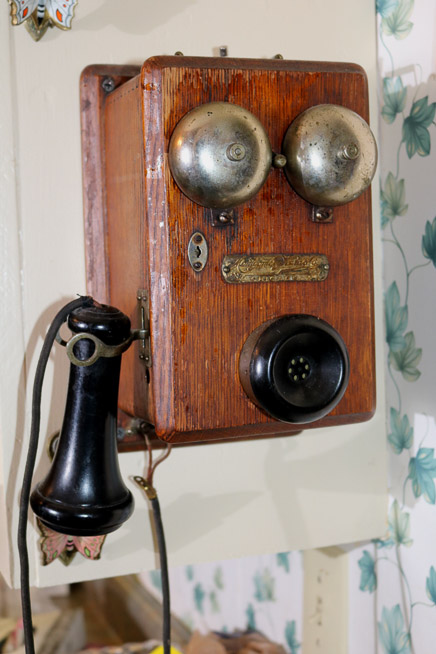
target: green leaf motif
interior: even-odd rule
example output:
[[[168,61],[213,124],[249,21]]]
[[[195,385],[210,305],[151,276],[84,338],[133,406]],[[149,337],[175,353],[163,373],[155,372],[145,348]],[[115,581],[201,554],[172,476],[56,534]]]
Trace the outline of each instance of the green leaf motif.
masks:
[[[414,4],[414,0],[399,0],[399,1],[395,8],[388,14],[382,18],[381,26],[384,33],[388,36],[394,36],[397,40],[401,40],[407,37],[413,27],[413,23],[409,21],[410,16],[412,12]]]
[[[376,545],[377,549],[387,548],[388,549],[392,547],[393,546],[393,542],[389,539],[386,538],[382,539],[378,538],[380,539],[372,539],[372,543]]]
[[[299,648],[300,648],[301,644],[297,642],[296,635],[296,620],[287,621],[285,628],[285,638],[291,654],[297,654]]]
[[[431,147],[430,134],[428,128],[432,123],[434,119],[436,108],[436,103],[434,102],[428,105],[428,96],[414,102],[409,116],[404,119],[402,132],[403,140],[406,145],[407,156],[410,158],[416,153],[422,156],[429,156]]]
[[[375,562],[373,558],[367,550],[363,550],[363,555],[359,561],[358,560],[358,564],[361,570],[361,581],[359,587],[361,591],[367,591],[371,593],[374,592],[377,587],[377,578],[375,570]]]
[[[385,212],[388,208],[381,186],[380,187],[380,197],[381,219],[381,228],[383,229],[389,224],[389,220],[390,220],[389,216],[385,214]]]
[[[247,607],[247,608],[245,612],[247,620],[247,630],[256,630],[256,626],[255,613],[253,605],[250,603]]]
[[[402,179],[397,181],[391,172],[389,172],[386,179],[384,187],[381,191],[382,212],[383,220],[382,225],[392,220],[397,216],[402,216],[408,211],[408,206],[405,202],[405,181]]]
[[[433,264],[436,268],[436,216],[431,224],[428,220],[425,227],[425,232],[422,238],[422,250],[424,257],[432,261]]]
[[[404,415],[401,419],[399,411],[394,408],[390,408],[390,418],[391,432],[388,436],[388,440],[396,454],[400,454],[405,449],[410,449],[413,443],[413,433],[414,435],[413,427],[410,426],[408,415]]]
[[[378,548],[390,548],[396,545],[398,546],[403,545],[408,547],[412,545],[413,541],[410,537],[410,516],[408,513],[402,512],[399,503],[395,499],[391,506],[388,517],[388,533],[386,538],[375,541]]]
[[[399,604],[398,604],[390,610],[383,606],[381,620],[378,624],[379,637],[385,654],[410,654],[410,640],[409,636],[404,629],[404,621]]]
[[[410,537],[410,516],[408,513],[402,512],[399,504],[397,500],[394,500],[390,509],[388,519],[388,535],[395,545],[403,545],[408,547],[412,545],[413,541]]]
[[[385,311],[386,333],[386,340],[392,352],[403,350],[406,344],[403,333],[407,326],[408,320],[408,313],[407,306],[400,307],[400,296],[396,282],[393,281],[385,295]]]
[[[422,495],[427,502],[431,504],[435,504],[436,496],[435,484],[433,480],[436,476],[436,461],[434,457],[434,448],[419,448],[416,457],[411,458],[409,465],[409,473],[408,478],[411,478],[413,492],[416,498]]]
[[[211,591],[209,594],[209,598],[211,605],[211,609],[212,613],[219,613],[220,611],[220,605],[215,591]]]
[[[422,348],[415,348],[415,338],[413,332],[409,332],[404,336],[405,346],[400,351],[390,352],[389,355],[389,362],[395,370],[400,371],[405,381],[414,382],[420,377],[421,373],[417,368],[422,356]]]
[[[429,574],[426,581],[426,591],[429,598],[436,605],[436,571],[433,565],[430,569]]]
[[[270,572],[266,567],[262,573],[258,572],[254,577],[255,591],[255,596],[256,600],[260,602],[269,601],[275,601],[275,581]]]
[[[283,553],[278,553],[276,556],[277,565],[283,567],[286,573],[290,573],[290,559],[289,561],[290,554],[289,552],[285,552]]]
[[[192,581],[194,578],[194,568],[192,565],[188,565],[185,567],[185,571],[186,577],[188,581]]]
[[[394,78],[392,77],[385,77],[383,80],[383,89],[384,105],[381,112],[383,117],[388,124],[393,123],[397,115],[403,111],[405,106],[407,93],[407,88],[404,87],[401,77]]]
[[[194,590],[194,603],[196,608],[199,613],[203,614],[204,608],[204,603],[205,593],[201,584],[200,585],[199,583],[195,585]]]
[[[376,12],[380,14],[383,18],[387,16],[396,8],[398,4],[398,0],[376,0]]]
[[[224,587],[223,574],[222,567],[218,566],[215,571],[213,579],[215,585],[217,589],[222,590]]]

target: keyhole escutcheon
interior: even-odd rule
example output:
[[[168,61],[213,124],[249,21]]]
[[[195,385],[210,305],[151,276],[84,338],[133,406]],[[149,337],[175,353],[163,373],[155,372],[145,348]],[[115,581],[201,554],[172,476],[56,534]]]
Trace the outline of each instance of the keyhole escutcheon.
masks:
[[[205,236],[201,232],[197,231],[191,235],[188,246],[188,260],[193,270],[198,273],[202,271],[207,263],[208,255],[208,245]]]

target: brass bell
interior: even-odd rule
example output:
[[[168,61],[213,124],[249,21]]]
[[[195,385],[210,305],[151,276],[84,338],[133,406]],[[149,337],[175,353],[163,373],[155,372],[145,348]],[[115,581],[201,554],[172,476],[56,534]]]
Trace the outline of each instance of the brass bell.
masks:
[[[331,207],[344,204],[355,199],[370,185],[376,169],[377,161],[377,148],[375,139],[367,123],[356,113],[342,106],[330,104],[321,104],[310,108],[300,114],[290,125],[285,136],[282,149],[287,161],[284,171],[293,189],[303,198],[314,205]]]
[[[229,209],[247,201],[257,193],[266,180],[272,164],[272,152],[268,137],[262,125],[256,117],[244,108],[227,102],[214,102],[201,105],[186,114],[177,125],[171,137],[169,148],[169,164],[175,181],[183,193],[197,204],[213,209]]]

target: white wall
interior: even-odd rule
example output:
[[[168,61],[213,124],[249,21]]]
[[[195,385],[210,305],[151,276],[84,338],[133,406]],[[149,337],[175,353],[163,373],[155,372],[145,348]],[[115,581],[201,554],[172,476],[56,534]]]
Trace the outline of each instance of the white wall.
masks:
[[[279,52],[286,58],[352,61],[361,64],[369,74],[373,125],[376,117],[374,4],[353,0],[274,0],[223,0],[218,3],[200,0],[143,1],[89,0],[78,5],[71,33],[51,29],[38,44],[32,41],[24,27],[11,28],[5,2],[0,11],[1,86],[4,95],[0,107],[0,190],[2,222],[1,260],[4,307],[2,314],[1,437],[0,462],[3,479],[0,497],[0,517],[10,531],[1,533],[0,566],[7,581],[17,584],[18,570],[15,541],[18,496],[29,429],[31,380],[44,333],[56,309],[85,288],[82,215],[78,79],[82,68],[93,63],[140,63],[151,55],[181,51],[190,55],[212,55],[221,44],[227,45],[231,56],[270,57]],[[176,450],[157,474],[171,565],[332,544],[381,535],[385,526],[386,500],[384,407],[382,373],[379,369],[377,416],[369,423],[330,430],[312,430],[298,437]],[[29,543],[34,582],[40,586],[153,568],[155,560],[145,499],[137,495],[135,516],[118,532],[108,537],[101,560],[93,564],[77,558],[68,569],[56,562],[47,568],[40,567],[34,527],[30,528]],[[35,479],[48,467],[43,443],[61,425],[68,362],[59,348],[52,356],[46,380],[41,435],[42,444]],[[144,459],[142,453],[121,455],[124,476],[143,473]],[[376,246],[377,276],[380,272],[380,252]],[[382,341],[381,320],[378,312],[379,349]],[[380,294],[377,288],[377,305],[380,310]],[[377,182],[372,193],[378,199]],[[380,222],[375,208],[375,225]]]

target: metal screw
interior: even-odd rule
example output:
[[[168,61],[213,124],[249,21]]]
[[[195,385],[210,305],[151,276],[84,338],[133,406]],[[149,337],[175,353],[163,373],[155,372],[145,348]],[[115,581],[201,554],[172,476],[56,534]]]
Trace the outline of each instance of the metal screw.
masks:
[[[203,269],[202,268],[202,263],[198,261],[196,262],[194,262],[193,265],[194,269],[199,270]]]
[[[184,56],[183,52],[179,51],[176,51],[175,54],[175,56]]]
[[[233,161],[239,161],[245,158],[246,154],[246,150],[243,144],[238,143],[234,143],[229,145],[226,151],[227,158]]]
[[[226,57],[228,54],[228,47],[226,46],[220,46],[219,48],[219,52],[221,57]]]
[[[227,224],[231,222],[232,221],[232,217],[231,213],[226,211],[222,211],[219,215],[219,222],[223,224]]]
[[[320,207],[315,210],[314,218],[316,222],[325,222],[331,220],[333,213],[333,209],[328,207]]]
[[[344,146],[341,153],[343,158],[349,160],[353,160],[357,158],[360,152],[359,149],[358,145],[354,143],[350,143],[350,144]]]
[[[283,60],[284,58],[282,54],[277,54],[272,58],[277,59]]]
[[[273,157],[273,167],[281,169],[282,168],[286,165],[287,161],[287,159],[285,155],[281,154],[275,154]]]
[[[202,236],[200,234],[196,234],[193,239],[196,244],[197,242],[197,244],[202,242],[203,240]]]
[[[106,93],[108,93],[112,92],[115,88],[115,82],[113,78],[109,76],[106,77],[102,79],[101,85],[103,89]]]
[[[230,271],[230,267],[228,266],[224,266],[223,268],[223,272],[226,274],[228,274]]]

